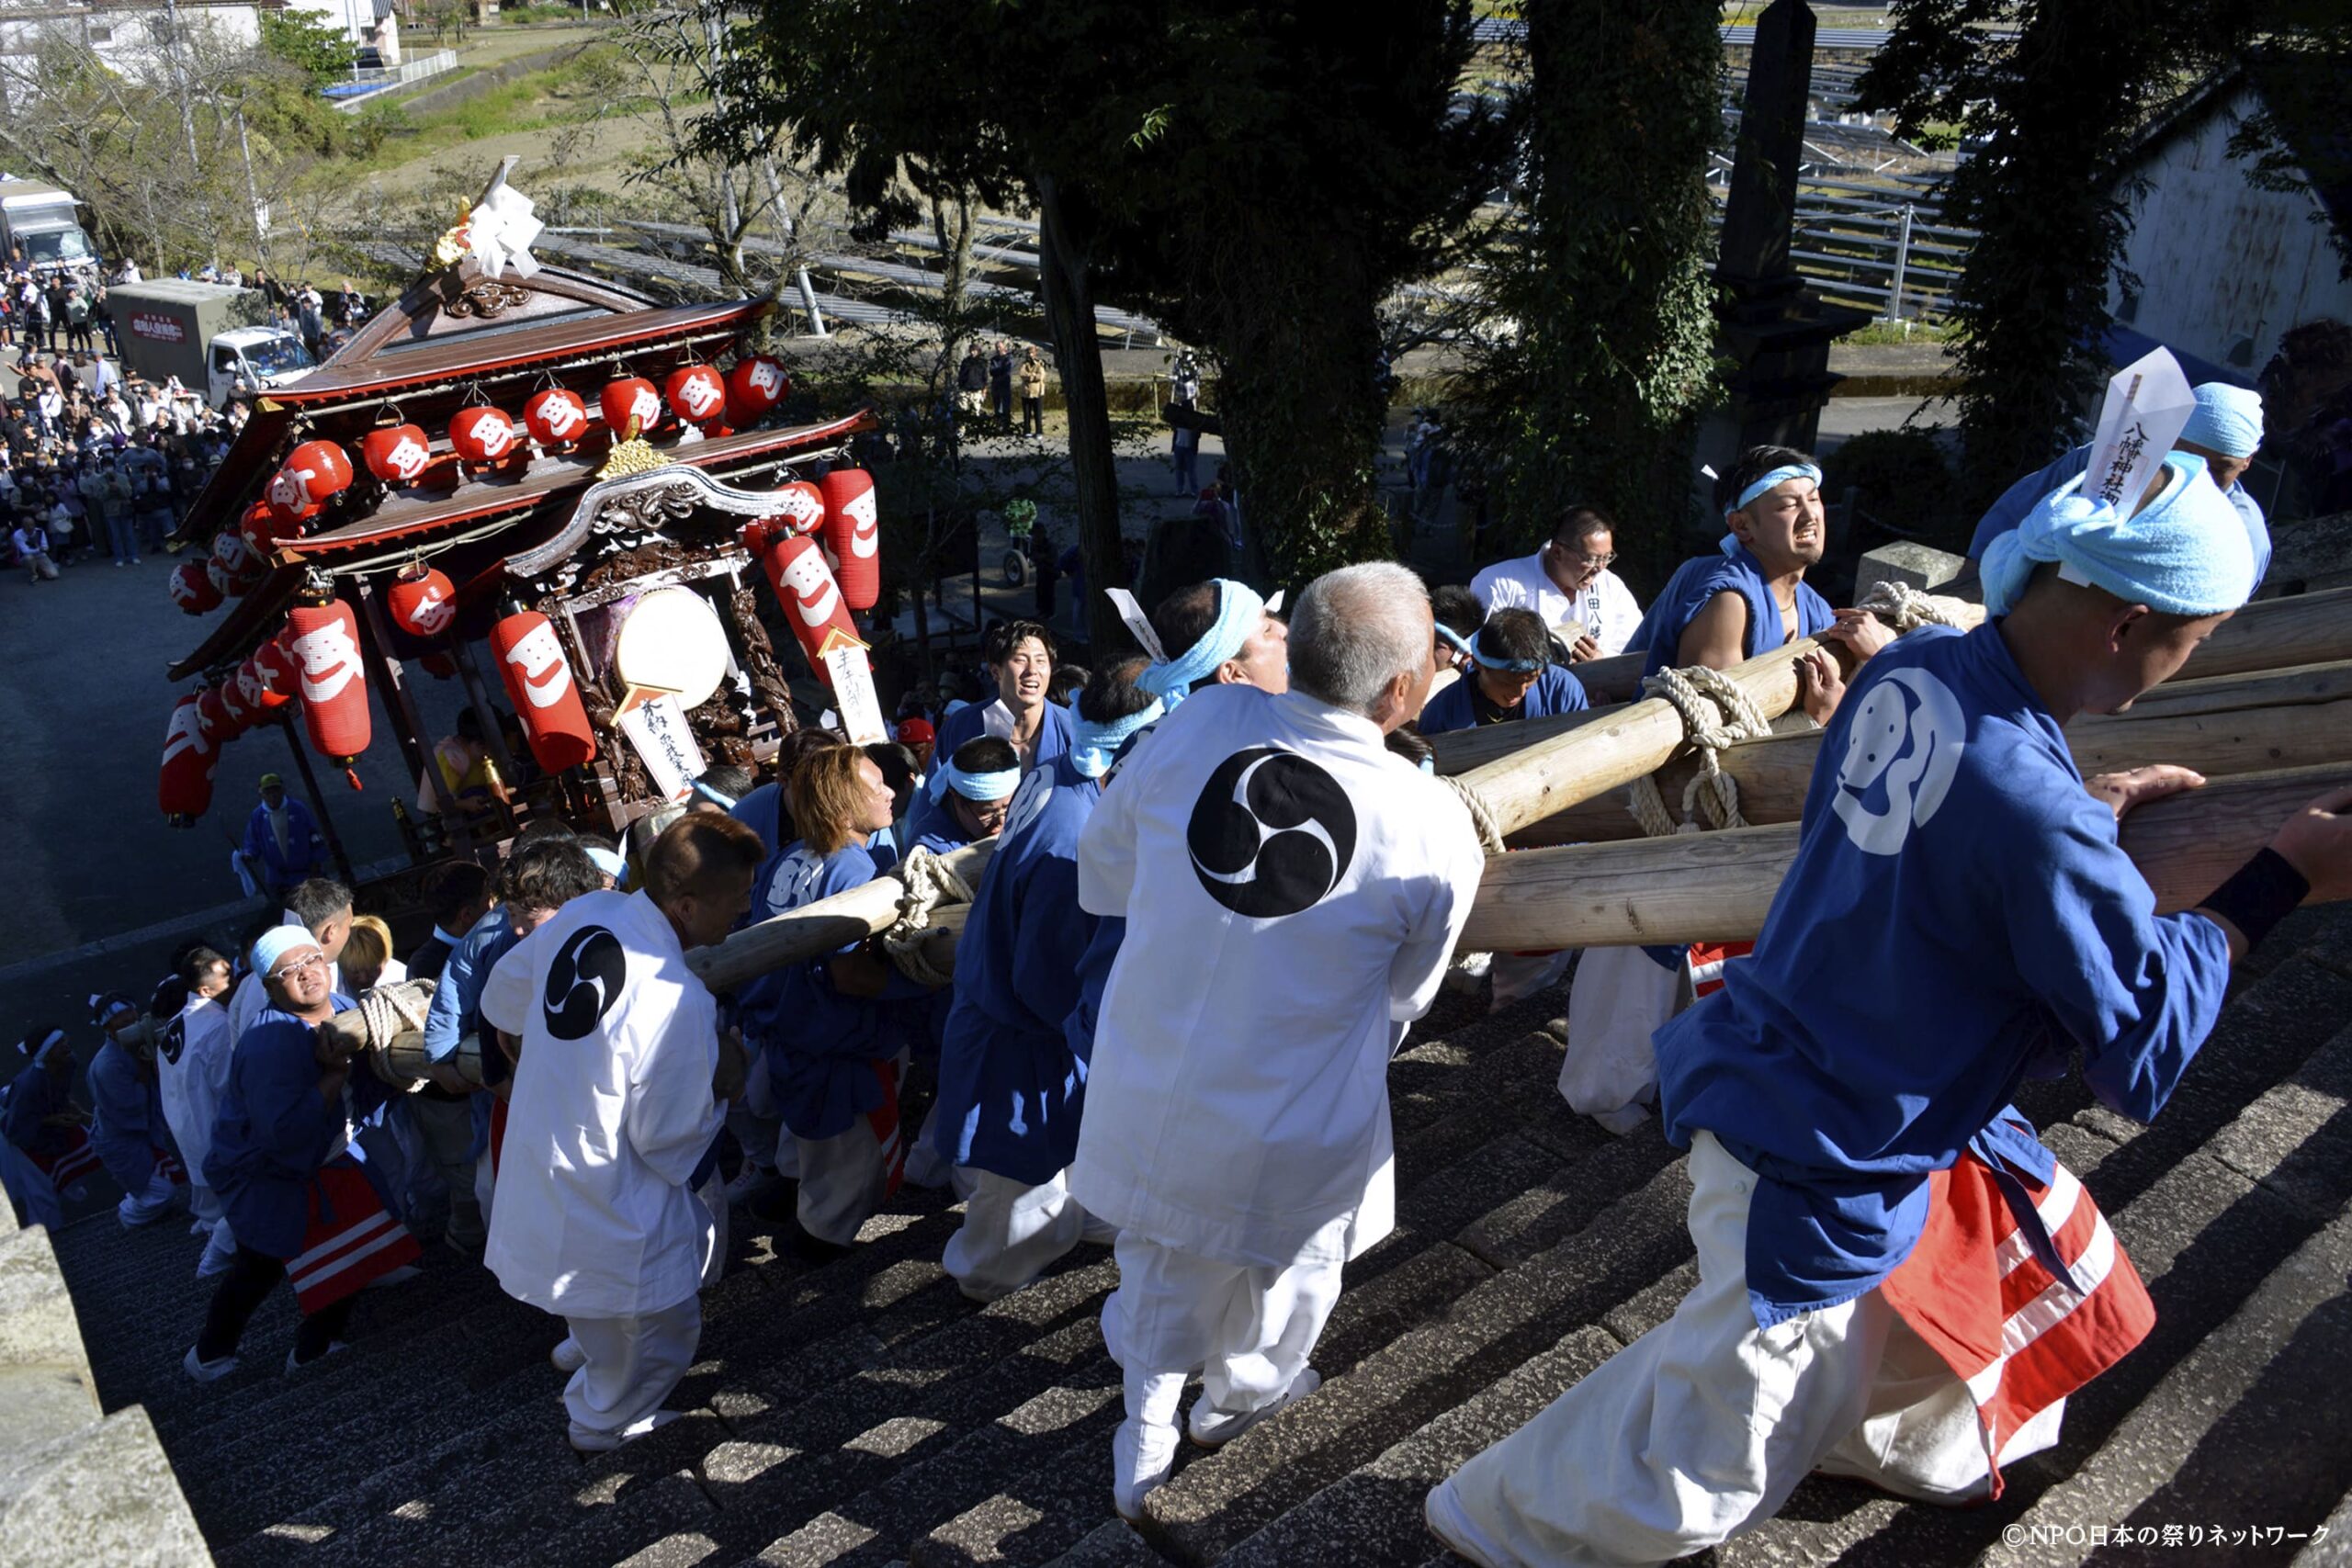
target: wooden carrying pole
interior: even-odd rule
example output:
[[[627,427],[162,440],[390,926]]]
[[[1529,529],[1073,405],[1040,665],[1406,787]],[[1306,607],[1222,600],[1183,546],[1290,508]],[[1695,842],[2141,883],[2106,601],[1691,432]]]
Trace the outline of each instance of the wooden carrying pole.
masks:
[[[2352,660],[2352,588],[2254,603],[2237,613],[2193,653],[2176,681],[2189,681],[2314,663]],[[1430,737],[1440,773],[1466,774],[1495,761],[1531,750],[1535,744],[1575,729],[1614,719],[1627,708],[1605,707],[1544,718],[1509,722]],[[1761,655],[1761,659],[1788,658],[1800,644]],[[1611,659],[1574,669],[1580,680],[1585,671],[1620,662]]]
[[[2081,716],[2066,730],[2076,765],[2086,776],[2160,762],[2183,764],[2212,777],[2320,764],[2352,754],[2352,661],[2251,676],[2231,676],[2161,685],[2124,715]],[[1738,743],[1719,752],[1719,766],[1737,784],[1740,812],[1751,826],[1792,821],[1800,816],[1824,734],[1814,730]],[[1542,820],[1510,837],[1514,849],[1642,837],[1622,791],[1613,791]],[[1654,774],[1669,811],[1679,818],[1683,791],[1698,769],[1695,760],[1682,756]]]
[[[688,953],[688,964],[715,993],[727,991],[765,973],[823,955],[888,929],[896,921],[905,886],[894,876],[880,876],[858,887],[736,931],[717,946],[699,949]],[[997,841],[992,838],[967,845],[939,859],[967,886],[976,886]],[[933,923],[947,924],[946,908],[934,911]]]
[[[1515,951],[1752,939],[1757,935],[1797,848],[1799,829],[1792,823],[1736,830],[1532,851],[1490,858],[1462,946],[1463,951]],[[2120,841],[2154,889],[2160,911],[2192,908],[2265,844],[2288,816],[2328,790],[2352,783],[2352,761],[2244,775],[2136,808],[2124,818]]]

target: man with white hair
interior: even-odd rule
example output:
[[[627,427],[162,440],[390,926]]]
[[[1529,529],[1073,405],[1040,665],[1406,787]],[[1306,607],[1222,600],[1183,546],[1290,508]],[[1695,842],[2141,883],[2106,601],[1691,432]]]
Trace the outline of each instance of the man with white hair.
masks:
[[[1217,1446],[1320,1385],[1308,1359],[1339,1292],[1342,1264],[1394,1224],[1386,1066],[1406,1024],[1428,1010],[1472,904],[1484,859],[1464,809],[1447,788],[1386,750],[1383,738],[1418,714],[1432,677],[1432,618],[1423,584],[1405,567],[1381,562],[1335,570],[1308,586],[1289,626],[1289,691],[1274,694],[1245,683],[1199,687],[1135,752],[1079,836],[1079,902],[1088,912],[1128,922],[1096,1020],[1088,1106],[1069,1186],[1088,1213],[1119,1228],[1120,1286],[1102,1309],[1105,1341],[1125,1370],[1125,1417],[1114,1440],[1116,1506],[1131,1521],[1169,1472],[1177,1443],[1176,1409],[1188,1374],[1204,1376],[1189,1427],[1195,1443]]]
[[[2204,458],[2207,474],[2234,509],[2245,526],[2254,553],[2256,588],[2264,581],[2273,551],[2263,511],[2241,481],[2264,437],[2264,411],[2260,392],[2222,382],[2208,382],[2193,388],[2195,408],[2172,449]],[[1966,553],[1971,561],[1981,563],[1994,539],[2016,530],[2041,500],[2086,470],[2091,445],[2078,445],[2043,468],[2015,482],[1982,517]]]

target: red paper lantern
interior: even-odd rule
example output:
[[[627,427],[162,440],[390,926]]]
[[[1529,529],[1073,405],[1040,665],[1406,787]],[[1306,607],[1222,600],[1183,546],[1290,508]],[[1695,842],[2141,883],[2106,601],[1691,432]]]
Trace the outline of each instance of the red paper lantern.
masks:
[[[823,655],[843,637],[863,647],[838,583],[826,564],[816,538],[793,535],[773,542],[762,560],[775,592],[786,610],[786,619],[820,676],[824,676]]]
[[[661,396],[650,381],[641,378],[622,378],[607,383],[599,392],[599,409],[616,441],[650,433],[659,426],[662,408]]]
[[[362,441],[362,459],[372,475],[386,485],[404,485],[413,481],[423,474],[431,462],[430,438],[423,428],[411,423],[372,429]]]
[[[780,513],[790,531],[797,534],[815,534],[821,528],[825,521],[827,509],[825,498],[819,486],[805,480],[795,480],[781,487],[775,493]]]
[[[159,776],[159,807],[167,820],[184,826],[209,809],[218,750],[204,731],[198,714],[199,696],[191,692],[177,699],[169,716]]]
[[[437,570],[418,563],[402,570],[387,593],[387,606],[393,623],[402,630],[421,638],[436,638],[448,630],[456,614],[455,587],[450,579]]]
[[[790,394],[791,382],[782,362],[771,355],[752,355],[739,358],[726,376],[726,387],[730,412],[741,423],[765,413]]]
[[[245,662],[263,682],[266,694],[264,707],[273,708],[293,699],[299,690],[300,663],[281,640],[272,639],[260,645]]]
[[[246,543],[241,532],[229,528],[215,536],[208,569],[215,586],[229,596],[243,596],[266,576],[266,568]]]
[[[226,712],[220,692],[216,688],[207,688],[198,696],[197,705],[198,719],[205,738],[217,747],[234,738],[237,732],[234,722]]]
[[[241,734],[252,726],[258,716],[257,702],[249,699],[257,695],[241,688],[237,679],[233,675],[220,684],[220,709],[235,734]]]
[[[299,663],[298,686],[303,703],[305,725],[314,749],[345,769],[353,788],[360,787],[352,762],[368,748],[371,736],[371,721],[356,617],[348,605],[335,601],[322,604],[295,606],[288,614],[289,638],[286,647]]]
[[[301,536],[301,524],[280,519],[266,502],[256,502],[248,507],[240,520],[236,530],[254,558],[266,565],[280,539]]]
[[[533,439],[545,448],[575,443],[588,429],[585,403],[576,393],[562,388],[541,389],[527,400],[524,409],[525,424]]]
[[[490,641],[512,704],[522,723],[534,758],[549,774],[593,761],[597,753],[596,741],[576,682],[551,622],[537,612],[521,611],[505,616],[493,626]]]
[[[174,571],[169,581],[169,591],[174,603],[190,615],[202,615],[221,604],[223,593],[221,587],[214,582],[209,570],[209,560],[188,559],[182,562]]]
[[[270,714],[292,699],[294,685],[290,669],[282,671],[262,660],[262,651],[275,648],[275,644],[266,644],[241,664],[235,678],[241,696],[249,713],[258,716]]]
[[[718,420],[725,412],[728,389],[724,378],[710,366],[699,363],[683,366],[670,374],[663,384],[667,403],[682,422],[700,425]]]
[[[830,562],[834,566],[844,599],[853,610],[868,610],[877,602],[879,587],[878,525],[872,477],[864,469],[851,468],[830,471],[820,481],[826,514],[823,531]]]
[[[483,404],[463,408],[452,418],[449,432],[451,446],[463,462],[475,468],[492,465],[507,457],[514,448],[516,431],[513,423],[502,411]]]

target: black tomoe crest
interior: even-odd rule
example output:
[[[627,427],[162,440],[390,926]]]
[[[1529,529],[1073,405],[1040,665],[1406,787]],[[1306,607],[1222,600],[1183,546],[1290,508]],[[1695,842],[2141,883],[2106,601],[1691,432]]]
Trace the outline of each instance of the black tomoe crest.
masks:
[[[543,995],[544,1021],[548,1033],[558,1040],[577,1041],[591,1033],[617,1000],[626,978],[626,955],[619,941],[607,928],[585,924],[568,936],[549,964]]]
[[[166,1064],[177,1065],[184,1051],[186,1043],[186,1028],[184,1017],[175,1016],[161,1032],[157,1051]]]
[[[1204,784],[1188,822],[1187,840],[1195,872],[1205,892],[1220,905],[1250,919],[1278,919],[1311,908],[1335,887],[1351,863],[1356,838],[1356,821],[1345,791],[1328,771],[1297,753],[1260,747],[1238,751],[1220,764]]]

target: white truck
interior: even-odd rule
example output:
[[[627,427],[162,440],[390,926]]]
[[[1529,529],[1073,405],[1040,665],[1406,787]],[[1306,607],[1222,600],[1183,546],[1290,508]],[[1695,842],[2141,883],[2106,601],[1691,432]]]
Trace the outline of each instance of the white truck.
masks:
[[[12,259],[19,249],[37,274],[69,267],[96,267],[98,264],[97,249],[80,223],[76,197],[60,187],[16,177],[0,176],[0,254]]]
[[[296,334],[287,327],[267,323],[264,296],[226,285],[179,279],[155,279],[110,287],[107,297],[126,368],[161,386],[171,376],[218,408],[238,391],[257,392],[307,375],[317,365]]]

